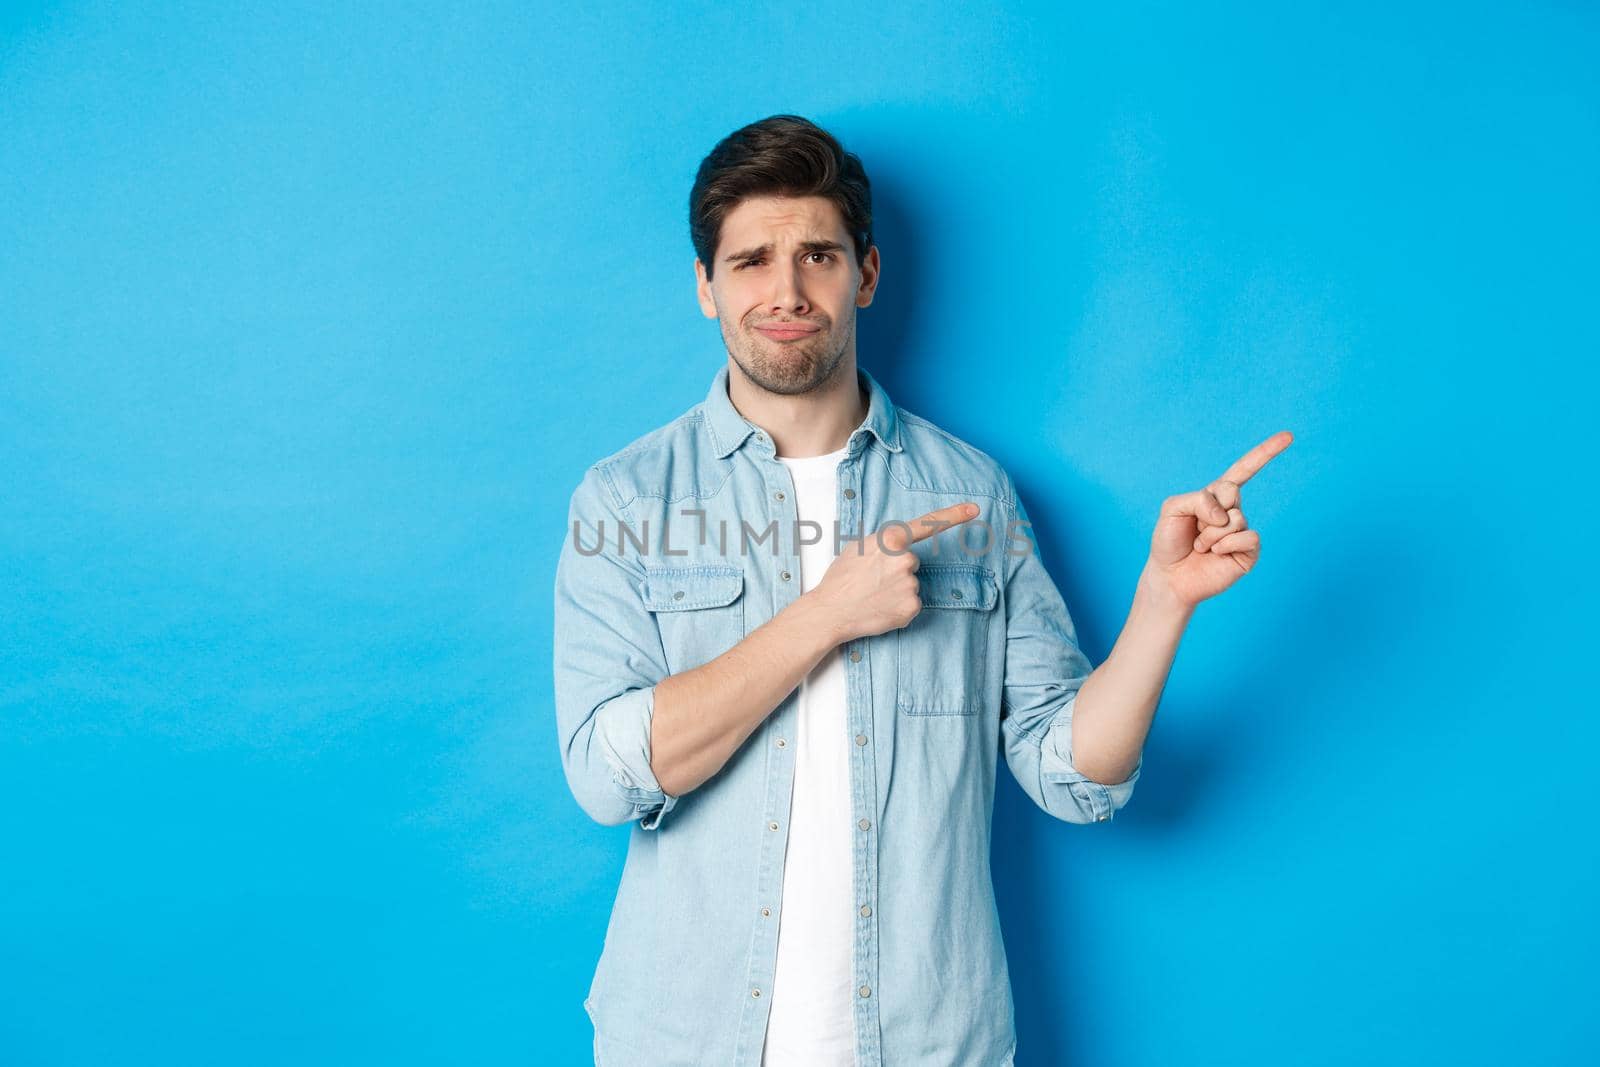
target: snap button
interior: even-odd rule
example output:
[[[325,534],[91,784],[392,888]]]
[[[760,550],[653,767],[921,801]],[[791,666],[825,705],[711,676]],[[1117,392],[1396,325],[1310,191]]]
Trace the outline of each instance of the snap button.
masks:
[[[870,996],[871,991],[869,985],[863,985],[858,990],[859,994],[862,998],[866,998]]]
[[[761,910],[761,914],[765,917],[770,916],[770,908],[764,907]]]
[[[786,747],[786,740],[780,737],[776,741],[777,747],[782,748]]]
[[[846,488],[843,492],[844,497],[847,499],[853,499],[856,495],[853,488]]]
[[[871,908],[867,905],[862,905],[859,910],[860,915],[863,917],[869,917],[871,914]]]
[[[1096,821],[1106,821],[1109,819],[1109,815],[1103,814],[1096,817]]]
[[[783,491],[779,490],[774,495],[776,500],[781,501],[785,500],[785,495]]]
[[[759,988],[752,988],[752,997],[757,998],[761,997],[761,992]]]
[[[864,831],[870,828],[870,819],[862,818],[858,820],[858,827]]]
[[[859,649],[852,649],[848,655],[852,662],[859,662],[861,655]]]
[[[958,600],[963,599],[963,592],[958,589],[953,591],[953,598]]]
[[[769,821],[768,826],[769,830],[774,831],[778,830],[778,823],[775,821]]]
[[[855,743],[859,746],[864,746],[867,742],[867,737],[863,734],[857,734],[855,738]]]
[[[685,591],[679,590],[674,592],[673,597],[674,600],[679,600],[683,599],[685,595]]]
[[[782,580],[786,581],[790,580],[791,576],[790,572],[787,570],[783,570],[780,575]]]

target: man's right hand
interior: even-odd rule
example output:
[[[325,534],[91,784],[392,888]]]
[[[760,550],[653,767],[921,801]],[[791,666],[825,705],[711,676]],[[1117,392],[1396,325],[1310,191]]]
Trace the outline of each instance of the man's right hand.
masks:
[[[921,562],[909,545],[978,516],[979,506],[972,502],[964,502],[930,512],[908,523],[888,522],[858,546],[852,544],[841,550],[810,595],[823,609],[839,635],[838,643],[886,632],[909,624],[921,611],[920,586],[915,574]]]

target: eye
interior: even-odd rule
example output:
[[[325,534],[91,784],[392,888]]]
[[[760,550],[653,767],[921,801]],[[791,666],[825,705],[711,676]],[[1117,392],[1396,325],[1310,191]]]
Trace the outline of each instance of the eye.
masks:
[[[734,266],[734,270],[742,270],[749,266],[753,266],[758,265],[764,262],[764,257],[755,257],[742,261]],[[831,262],[835,257],[833,253],[817,251],[808,254],[808,258],[812,256],[822,257],[823,260]]]

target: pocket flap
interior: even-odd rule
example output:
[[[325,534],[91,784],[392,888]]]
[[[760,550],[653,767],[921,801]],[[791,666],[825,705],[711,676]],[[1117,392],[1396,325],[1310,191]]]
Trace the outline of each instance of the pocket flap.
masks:
[[[939,562],[925,562],[919,565],[916,575],[919,582],[919,592],[925,607],[982,610],[991,610],[997,601],[998,589],[994,573],[989,567],[975,563]]]
[[[651,611],[674,611],[726,606],[739,597],[743,584],[743,569],[734,565],[712,564],[657,567],[647,570],[644,582],[643,595],[646,608]]]

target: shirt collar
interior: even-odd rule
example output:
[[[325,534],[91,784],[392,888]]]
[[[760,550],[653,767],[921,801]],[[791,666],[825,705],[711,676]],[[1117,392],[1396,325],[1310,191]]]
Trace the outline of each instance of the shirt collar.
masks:
[[[703,406],[706,424],[709,430],[715,455],[719,458],[725,457],[741,446],[748,436],[760,429],[739,413],[728,395],[729,365],[724,361],[715,374]],[[895,406],[879,383],[864,369],[858,366],[856,370],[859,385],[868,392],[868,409],[864,422],[849,436],[847,447],[853,447],[858,436],[868,431],[893,453],[902,451],[899,422]]]

